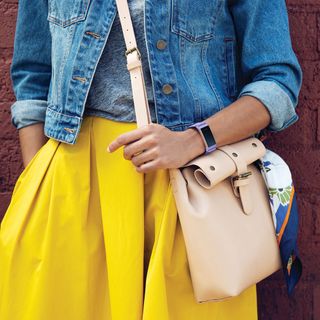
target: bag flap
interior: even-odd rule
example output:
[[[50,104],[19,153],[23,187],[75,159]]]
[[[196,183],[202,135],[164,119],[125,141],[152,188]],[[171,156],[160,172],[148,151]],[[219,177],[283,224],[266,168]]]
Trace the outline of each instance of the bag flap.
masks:
[[[192,166],[194,171],[194,176],[198,183],[205,188],[209,189],[218,183],[237,172],[242,171],[241,168],[245,168],[250,164],[264,156],[266,149],[263,143],[258,138],[248,138],[232,144],[219,147],[214,151],[207,155],[202,155],[189,162],[180,168],[182,171],[191,169]]]

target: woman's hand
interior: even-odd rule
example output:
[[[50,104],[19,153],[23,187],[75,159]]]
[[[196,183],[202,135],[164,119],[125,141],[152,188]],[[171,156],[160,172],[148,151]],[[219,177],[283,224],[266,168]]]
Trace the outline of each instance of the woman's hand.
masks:
[[[110,153],[124,145],[124,155],[125,159],[131,160],[136,167],[138,172],[146,172],[160,168],[177,168],[185,164],[196,157],[204,153],[205,146],[199,133],[195,129],[191,128],[184,131],[175,132],[159,124],[153,123],[121,135],[109,145]],[[214,135],[217,147],[236,142],[251,136],[268,125],[271,121],[271,117],[268,110],[261,101],[251,96],[243,96],[231,104],[205,120],[209,125]]]
[[[36,123],[35,124],[24,127],[18,130],[19,135],[20,145],[24,169],[28,165],[39,149],[48,141],[48,137],[44,136],[44,122]]]
[[[162,125],[156,123],[152,123],[147,125],[123,134],[119,136],[108,145],[109,152],[112,152],[118,149],[119,147],[124,146],[123,153],[125,159],[132,161],[138,172],[148,172],[156,169],[165,168],[177,168],[185,164],[205,151],[205,147],[199,134],[195,129],[188,129],[184,131],[177,132],[173,131]]]

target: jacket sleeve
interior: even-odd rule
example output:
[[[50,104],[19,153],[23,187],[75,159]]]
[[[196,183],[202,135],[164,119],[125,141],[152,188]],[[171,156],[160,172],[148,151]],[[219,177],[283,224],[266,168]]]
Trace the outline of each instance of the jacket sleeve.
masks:
[[[298,120],[298,116],[295,110],[302,81],[302,71],[296,56],[292,48],[286,4],[284,0],[235,0],[230,2],[230,10],[234,20],[239,47],[241,69],[244,76],[245,84],[240,91],[239,97],[246,95],[254,96],[261,101],[268,110],[271,116],[271,121],[266,129],[270,131],[281,131]]]
[[[19,0],[15,34],[14,39],[14,47],[11,66],[10,67],[10,75],[16,100],[11,106],[11,123],[18,129],[39,122],[44,122],[47,105],[47,98],[51,76],[51,36],[47,19],[48,10],[47,7],[47,0]]]

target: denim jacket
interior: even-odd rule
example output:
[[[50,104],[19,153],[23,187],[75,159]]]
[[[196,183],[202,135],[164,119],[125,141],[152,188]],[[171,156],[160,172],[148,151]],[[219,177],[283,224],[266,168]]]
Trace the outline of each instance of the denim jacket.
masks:
[[[295,110],[302,79],[302,73],[291,43],[285,0],[170,0],[164,1],[146,0],[144,10],[144,29],[158,123],[177,131],[185,130],[191,124],[209,117],[242,96],[247,95],[255,97],[265,104],[271,116],[271,121],[267,129],[279,132],[298,120]],[[17,100],[11,107],[12,123],[17,129],[39,122],[44,122],[44,135],[69,144],[75,144],[82,123],[86,98],[100,57],[107,40],[117,10],[115,0],[19,0],[12,64],[10,69],[14,92]]]

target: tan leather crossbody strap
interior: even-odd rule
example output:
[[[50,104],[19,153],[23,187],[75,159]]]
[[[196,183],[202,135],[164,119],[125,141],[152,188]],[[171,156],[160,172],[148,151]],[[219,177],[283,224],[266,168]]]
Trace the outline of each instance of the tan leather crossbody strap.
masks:
[[[139,50],[138,50],[135,36],[127,0],[116,0],[117,7],[120,21],[125,42],[126,46],[127,68],[129,70],[134,104],[137,124],[138,128],[139,127],[146,125],[152,122],[147,98],[146,88],[144,79],[143,72],[141,57]]]

